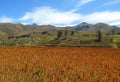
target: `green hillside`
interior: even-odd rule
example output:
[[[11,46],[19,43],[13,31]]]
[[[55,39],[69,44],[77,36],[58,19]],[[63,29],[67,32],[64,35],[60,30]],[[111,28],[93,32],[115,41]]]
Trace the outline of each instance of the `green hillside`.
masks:
[[[14,24],[6,23],[1,23],[0,26],[0,46],[69,46],[86,47],[111,47],[116,48],[120,47],[120,28],[115,26],[110,26],[106,24],[101,23],[94,25],[89,24],[85,23],[71,27],[57,27],[49,25],[35,25],[37,24],[31,25]]]

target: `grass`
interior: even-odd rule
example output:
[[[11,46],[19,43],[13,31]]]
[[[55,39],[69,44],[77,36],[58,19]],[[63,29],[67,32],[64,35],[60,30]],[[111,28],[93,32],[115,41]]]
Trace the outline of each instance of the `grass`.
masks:
[[[1,47],[0,50],[0,82],[120,82],[120,49],[104,48],[87,48],[67,47],[23,47]]]

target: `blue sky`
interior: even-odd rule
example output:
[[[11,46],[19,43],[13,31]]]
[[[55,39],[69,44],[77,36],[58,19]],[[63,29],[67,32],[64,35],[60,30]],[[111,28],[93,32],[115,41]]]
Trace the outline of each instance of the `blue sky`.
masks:
[[[45,24],[49,24],[59,26],[65,26],[74,25],[78,24],[82,22],[87,22],[93,24],[101,22],[103,23],[107,23],[111,25],[115,25],[120,26],[120,0],[1,0],[0,7],[0,23],[18,23],[27,24],[31,24],[35,23],[41,25]]]

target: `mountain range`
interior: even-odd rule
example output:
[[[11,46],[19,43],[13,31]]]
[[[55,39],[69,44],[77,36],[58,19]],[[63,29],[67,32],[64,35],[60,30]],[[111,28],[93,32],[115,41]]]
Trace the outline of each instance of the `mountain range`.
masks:
[[[54,43],[59,44],[63,43],[62,44],[69,42],[67,43],[73,44],[70,42],[76,43],[78,40],[80,44],[80,41],[85,39],[85,37],[83,37],[81,36],[85,36],[85,35],[93,37],[95,40],[96,36],[95,38],[97,32],[99,31],[105,36],[106,34],[106,36],[110,35],[108,36],[115,35],[120,35],[120,27],[115,26],[111,26],[107,24],[103,23],[91,24],[85,23],[87,22],[83,22],[79,24],[74,26],[59,27],[50,25],[39,25],[35,24],[31,25],[15,24],[9,23],[0,23],[0,43],[5,44],[10,44],[11,41],[11,45],[14,41],[15,44],[13,45],[19,44],[17,43],[23,44],[24,42],[32,44],[34,43],[39,44],[46,44],[44,45],[51,43],[49,44],[53,43],[52,44]],[[58,39],[58,37],[61,38],[62,36],[62,39]],[[60,32],[61,30],[61,34],[60,36]],[[86,39],[87,38],[89,37],[86,37]],[[75,39],[77,40],[74,40]]]
[[[103,23],[99,23],[92,25],[94,24],[89,24],[85,22],[81,22],[83,23],[73,26],[59,27],[58,27],[50,25],[36,25],[38,24],[28,25],[17,24],[7,23],[0,23],[0,33],[4,33],[3,34],[5,33],[9,35],[10,34],[14,34],[26,31],[35,30],[44,30],[48,31],[53,30],[53,31],[63,29],[71,30],[86,31],[94,32],[99,30],[105,33],[109,33],[113,31],[116,33],[119,33],[120,31],[120,27],[115,26],[111,26],[107,24]]]

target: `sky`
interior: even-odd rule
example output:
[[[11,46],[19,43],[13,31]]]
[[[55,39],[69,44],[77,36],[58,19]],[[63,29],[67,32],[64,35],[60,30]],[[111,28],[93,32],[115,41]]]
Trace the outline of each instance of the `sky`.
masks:
[[[1,0],[0,3],[0,23],[16,23],[29,24],[33,24],[35,23],[39,25],[47,25],[64,26],[70,26],[74,25],[79,24],[82,22],[86,22],[91,24],[102,23],[106,23],[112,25],[120,26],[120,0]]]

